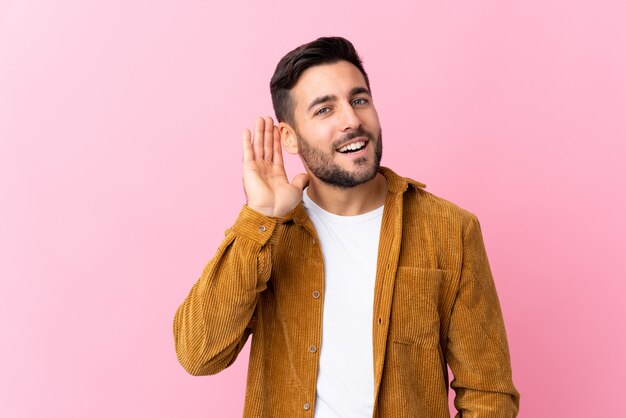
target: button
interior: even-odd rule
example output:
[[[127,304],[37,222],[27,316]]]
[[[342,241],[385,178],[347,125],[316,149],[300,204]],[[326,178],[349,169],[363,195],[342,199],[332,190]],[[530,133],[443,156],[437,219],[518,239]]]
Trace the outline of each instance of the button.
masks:
[[[312,295],[314,299],[318,299],[320,296],[320,292],[316,290],[317,291],[313,291]]]
[[[262,226],[258,226],[260,227],[258,228],[260,232],[264,232],[268,229],[263,225],[260,225]]]
[[[309,352],[311,353],[315,353],[317,350],[316,346],[315,345],[311,345],[309,348]]]
[[[307,402],[305,403],[304,403],[303,407],[305,411],[308,411],[310,409],[311,405]]]
[[[315,239],[312,239],[312,244],[315,245],[316,245],[316,243]]]

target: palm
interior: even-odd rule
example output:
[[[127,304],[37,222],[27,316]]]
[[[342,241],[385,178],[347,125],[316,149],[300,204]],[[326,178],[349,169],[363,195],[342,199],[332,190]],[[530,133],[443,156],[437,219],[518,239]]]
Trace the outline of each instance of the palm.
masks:
[[[243,146],[244,151],[243,172],[244,189],[248,200],[248,206],[266,215],[279,217],[284,215],[296,206],[302,197],[302,190],[306,182],[306,176],[302,174],[296,177],[292,183],[289,182],[283,164],[279,133],[271,118],[260,118],[256,120],[254,142],[251,141],[249,130],[244,131]]]

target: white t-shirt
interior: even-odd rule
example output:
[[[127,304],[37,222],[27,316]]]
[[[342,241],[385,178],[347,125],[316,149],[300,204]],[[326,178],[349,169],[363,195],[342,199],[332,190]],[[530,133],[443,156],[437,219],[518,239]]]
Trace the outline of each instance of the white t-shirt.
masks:
[[[325,280],[324,293],[322,340],[320,354],[315,407],[315,418],[334,418],[371,417],[374,403],[373,349],[372,334],[374,291],[379,240],[383,206],[364,214],[352,216],[340,216],[325,211],[309,199],[306,188],[303,194],[303,204],[316,229],[323,255]]]

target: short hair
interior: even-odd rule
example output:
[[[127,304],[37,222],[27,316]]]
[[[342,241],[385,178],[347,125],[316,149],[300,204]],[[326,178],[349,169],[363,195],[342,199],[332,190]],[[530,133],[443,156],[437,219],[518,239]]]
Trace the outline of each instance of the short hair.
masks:
[[[363,67],[361,59],[351,42],[342,37],[321,37],[313,41],[302,45],[285,55],[278,63],[270,82],[270,89],[273,106],[278,122],[285,121],[294,126],[294,103],[290,92],[304,71],[313,66],[335,63],[339,61],[346,61],[354,65],[363,75],[367,88],[371,90],[368,77]]]

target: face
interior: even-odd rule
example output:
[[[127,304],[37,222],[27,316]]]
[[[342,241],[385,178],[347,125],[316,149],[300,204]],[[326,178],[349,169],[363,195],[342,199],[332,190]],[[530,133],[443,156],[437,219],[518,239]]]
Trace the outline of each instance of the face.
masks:
[[[293,133],[297,146],[297,150],[309,172],[323,182],[341,188],[350,188],[366,182],[375,177],[382,157],[382,143],[381,130],[376,110],[363,76],[355,66],[345,61],[336,62],[338,63],[315,66],[305,70],[291,92],[292,98],[295,103]]]

